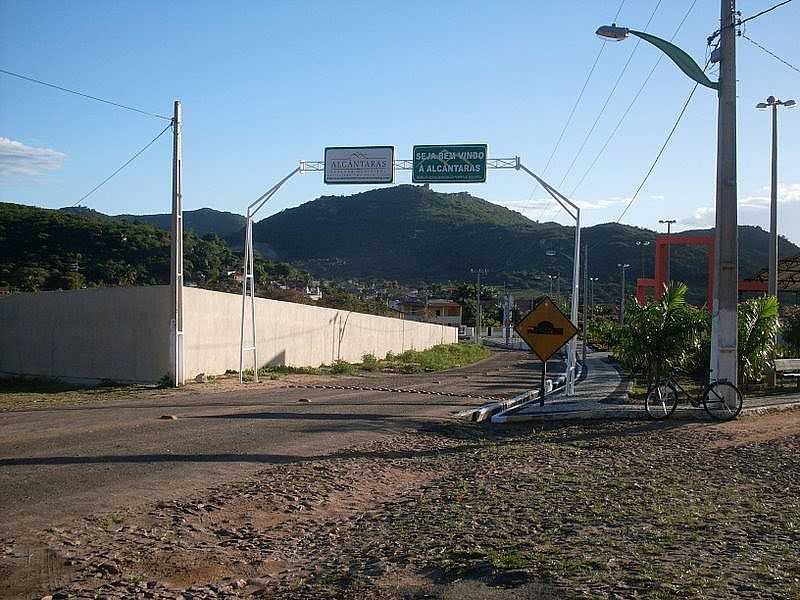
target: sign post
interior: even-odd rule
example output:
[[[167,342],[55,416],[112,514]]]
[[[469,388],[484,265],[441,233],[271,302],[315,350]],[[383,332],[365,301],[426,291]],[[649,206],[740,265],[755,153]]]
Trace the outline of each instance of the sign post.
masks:
[[[545,388],[547,361],[561,348],[578,333],[578,329],[555,304],[550,298],[546,296],[539,300],[530,312],[515,326],[515,330],[542,362],[540,406],[544,405]]]
[[[412,183],[481,183],[486,181],[487,156],[488,152],[486,144],[469,144],[465,145],[414,145],[413,150],[412,177]]]

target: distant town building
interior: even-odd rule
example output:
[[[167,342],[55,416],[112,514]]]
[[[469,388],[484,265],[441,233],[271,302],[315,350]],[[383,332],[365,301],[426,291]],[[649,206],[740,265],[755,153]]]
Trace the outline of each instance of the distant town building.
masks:
[[[412,297],[408,297],[394,305],[403,314],[404,318],[411,320],[441,324],[456,327],[460,327],[462,320],[462,307],[456,302],[446,299],[428,299],[427,302],[424,298]]]

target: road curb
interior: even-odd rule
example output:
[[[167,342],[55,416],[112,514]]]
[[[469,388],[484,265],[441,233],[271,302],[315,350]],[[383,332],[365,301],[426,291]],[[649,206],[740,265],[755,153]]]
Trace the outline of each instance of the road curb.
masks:
[[[762,414],[766,414],[772,412],[778,412],[786,410],[790,410],[796,408],[800,408],[800,402],[789,402],[791,403],[775,404],[743,408],[740,414],[755,415],[757,416]]]
[[[542,412],[537,414],[519,415],[497,415],[492,417],[492,423],[500,424],[536,421],[547,419],[556,421],[576,419],[585,420],[636,419],[646,416],[643,406],[640,410],[632,409],[603,410],[591,409]],[[743,408],[740,414],[746,416],[758,416],[771,413],[800,408],[800,402],[790,402],[792,403],[766,405]]]
[[[527,403],[539,400],[540,389],[535,389],[524,392],[510,399],[503,401],[490,403],[475,409],[466,410],[455,414],[455,418],[467,418],[474,422],[480,422],[491,418],[494,422],[495,415],[517,408]],[[546,380],[550,385],[546,387],[545,397],[563,391],[566,381],[566,375],[564,374],[555,379],[548,379]],[[583,364],[578,363],[580,370],[576,377],[576,383],[579,382],[581,377],[585,370]]]

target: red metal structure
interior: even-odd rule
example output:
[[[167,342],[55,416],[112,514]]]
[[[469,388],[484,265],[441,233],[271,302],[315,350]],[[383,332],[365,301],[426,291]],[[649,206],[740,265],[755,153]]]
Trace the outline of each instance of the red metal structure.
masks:
[[[707,250],[707,298],[706,303],[707,309],[711,312],[712,304],[715,267],[714,236],[699,236],[665,235],[656,235],[655,250],[655,279],[649,278],[637,278],[636,297],[638,302],[642,304],[647,301],[647,290],[653,290],[655,297],[661,297],[666,284],[667,260],[667,249],[669,245],[705,246]],[[738,285],[739,291],[767,291],[767,283],[759,281],[744,281],[740,280]]]

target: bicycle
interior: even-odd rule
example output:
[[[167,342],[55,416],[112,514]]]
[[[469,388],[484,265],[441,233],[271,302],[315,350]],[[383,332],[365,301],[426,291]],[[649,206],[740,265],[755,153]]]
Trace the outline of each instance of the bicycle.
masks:
[[[676,409],[679,399],[679,391],[687,398],[692,406],[696,408],[702,403],[705,410],[713,420],[724,421],[735,419],[741,411],[743,402],[743,397],[737,386],[727,380],[715,379],[704,384],[700,395],[695,396],[680,385],[672,372],[664,379],[655,379],[658,383],[650,386],[645,401],[645,407],[649,417],[655,420],[662,420],[671,416]]]

